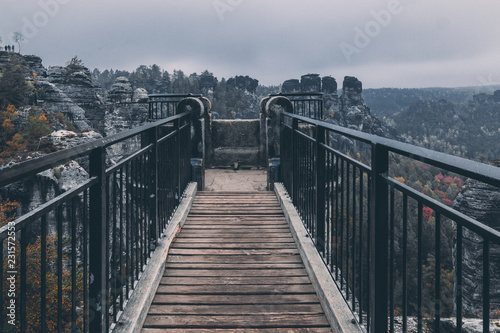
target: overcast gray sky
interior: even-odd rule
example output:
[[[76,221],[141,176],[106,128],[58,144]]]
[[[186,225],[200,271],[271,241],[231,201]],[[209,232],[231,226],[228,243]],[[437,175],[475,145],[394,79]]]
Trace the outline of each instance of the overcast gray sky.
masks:
[[[157,64],[167,71],[182,69],[186,74],[199,73],[207,68],[219,78],[240,75],[248,75],[267,85],[277,85],[288,79],[311,73],[334,76],[340,84],[346,75],[355,76],[362,81],[365,88],[385,87],[474,86],[500,83],[500,0],[363,0],[133,0],[0,0],[0,36],[6,45],[12,32],[18,31],[24,34],[25,40],[21,45],[21,53],[40,55],[45,66],[63,65],[76,54],[88,68],[133,70],[139,66]]]

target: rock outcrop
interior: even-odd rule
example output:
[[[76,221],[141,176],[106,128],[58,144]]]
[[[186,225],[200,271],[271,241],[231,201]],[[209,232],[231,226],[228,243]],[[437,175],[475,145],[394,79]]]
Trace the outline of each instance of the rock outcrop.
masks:
[[[301,92],[321,92],[321,79],[318,74],[309,74],[301,76]]]
[[[291,79],[283,82],[282,87],[282,93],[291,93],[300,92],[301,90],[301,85],[299,80],[297,79]]]
[[[236,76],[227,80],[227,84],[230,86],[233,86],[238,89],[246,91],[251,94],[254,94],[257,87],[259,81],[248,76]]]
[[[339,98],[337,91],[337,83],[334,77],[328,76],[322,78],[317,74],[308,74],[302,76],[300,81],[295,79],[285,81],[282,85],[282,93],[299,92],[298,89],[302,92],[323,92],[323,110],[324,120],[333,124],[385,137],[396,137],[395,131],[387,125],[383,125],[379,119],[372,115],[362,96],[362,83],[355,77],[345,76],[343,83],[342,94]]]
[[[62,66],[51,66],[48,71],[48,82],[53,84],[56,88],[63,92],[70,100],[85,112],[85,117],[95,130],[101,133],[104,133],[103,121],[106,109],[104,102],[101,96],[103,90],[92,81],[90,72],[85,68],[79,71],[74,72]],[[46,108],[57,113],[57,110],[51,110],[57,105],[45,105],[41,102],[41,106]],[[67,101],[62,101],[63,106]],[[54,100],[53,103],[58,104]]]
[[[484,241],[482,237],[466,228],[463,228],[463,287],[462,291],[463,299],[463,308],[464,316],[469,317],[474,317],[479,316],[482,308],[483,273],[482,265],[483,261],[482,257]],[[468,180],[462,190],[454,201],[453,208],[495,230],[500,231],[500,188],[495,187],[475,180]],[[490,246],[490,295],[491,307],[495,309],[500,309],[500,246]],[[456,266],[456,244],[454,250],[454,261]]]
[[[118,77],[115,82],[111,87],[109,91],[108,96],[109,101],[117,103],[131,102],[133,97],[133,89],[131,84],[129,80],[125,77]]]

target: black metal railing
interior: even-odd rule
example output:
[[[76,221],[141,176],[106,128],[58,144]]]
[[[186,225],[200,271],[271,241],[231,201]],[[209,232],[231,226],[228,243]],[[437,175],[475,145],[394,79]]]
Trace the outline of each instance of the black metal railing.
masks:
[[[405,159],[438,168],[500,189],[500,168],[471,161],[333,125],[324,122],[285,112],[281,114],[280,139],[281,143],[280,170],[281,178],[317,248],[349,307],[369,332],[395,332],[395,321],[401,322],[401,331],[407,331],[410,318],[416,318],[418,331],[442,331],[442,314],[445,306],[452,309],[448,315],[455,319],[456,332],[461,332],[464,315],[463,297],[464,247],[466,233],[468,242],[476,239],[482,258],[478,272],[467,272],[479,277],[479,295],[482,299],[482,308],[477,311],[482,320],[483,332],[490,330],[490,314],[499,309],[493,309],[489,298],[494,291],[490,284],[491,248],[500,248],[500,232],[405,184],[404,180],[389,176],[394,160]],[[360,156],[351,157],[341,146],[339,135],[356,145]],[[453,275],[453,289],[443,283],[444,273]],[[451,241],[453,245],[453,253],[445,253],[443,247]],[[453,296],[447,296],[454,304],[445,304],[444,293],[452,290]],[[416,249],[409,246],[409,239],[416,239]],[[446,258],[447,265],[454,260],[454,267],[444,267]],[[424,247],[433,249],[428,253],[424,253]],[[453,235],[448,240],[445,235]]]
[[[272,94],[268,96],[273,97],[280,96],[288,98],[292,102],[293,106],[293,112],[294,114],[314,119],[323,120],[323,93],[317,92],[298,92],[296,93],[286,93]]]
[[[176,114],[177,106],[182,99],[189,97],[200,97],[203,95],[197,94],[149,94],[149,102],[148,120],[155,120],[164,119]]]
[[[179,203],[183,193],[191,178],[191,111],[180,114],[121,133],[50,154],[40,158],[18,164],[0,171],[0,188],[18,187],[17,181],[29,182],[40,172],[50,172],[76,159],[88,161],[88,178],[82,182],[0,228],[0,275],[2,279],[0,286],[0,332],[31,332],[107,332],[117,320],[145,268],[157,242]],[[143,146],[131,155],[108,167],[106,162],[107,150],[139,137]]]

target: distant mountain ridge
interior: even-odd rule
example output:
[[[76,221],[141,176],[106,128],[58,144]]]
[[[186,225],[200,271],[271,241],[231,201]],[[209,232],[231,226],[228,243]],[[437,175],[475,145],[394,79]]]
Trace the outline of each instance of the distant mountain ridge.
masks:
[[[439,100],[444,100],[455,103],[467,103],[472,100],[474,95],[482,93],[492,94],[496,90],[500,90],[500,85],[490,85],[486,86],[447,88],[436,87],[428,88],[389,88],[363,89],[363,96],[367,105],[369,106],[373,114],[381,118],[398,112],[405,108],[409,107],[413,101],[422,99]]]

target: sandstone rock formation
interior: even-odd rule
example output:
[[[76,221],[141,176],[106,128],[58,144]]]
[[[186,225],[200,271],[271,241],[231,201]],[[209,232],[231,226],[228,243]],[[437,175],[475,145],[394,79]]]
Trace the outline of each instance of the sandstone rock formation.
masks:
[[[116,102],[120,103],[127,102],[131,102],[133,95],[133,89],[131,84],[126,77],[118,77],[115,82],[111,87],[108,93],[108,99],[112,102]]]
[[[282,87],[282,93],[292,93],[299,92],[301,91],[301,87],[300,82],[298,79],[291,79],[283,82]]]
[[[482,308],[482,292],[483,288],[482,277],[482,261],[483,245],[484,241],[482,237],[464,227],[463,232],[463,306],[464,315],[474,317],[478,316]],[[468,180],[462,190],[454,201],[453,208],[496,230],[500,231],[500,189],[484,183],[474,180]],[[491,246],[490,251],[490,287],[491,307],[495,309],[500,309],[500,246]],[[456,266],[456,244],[454,252],[454,260]]]

